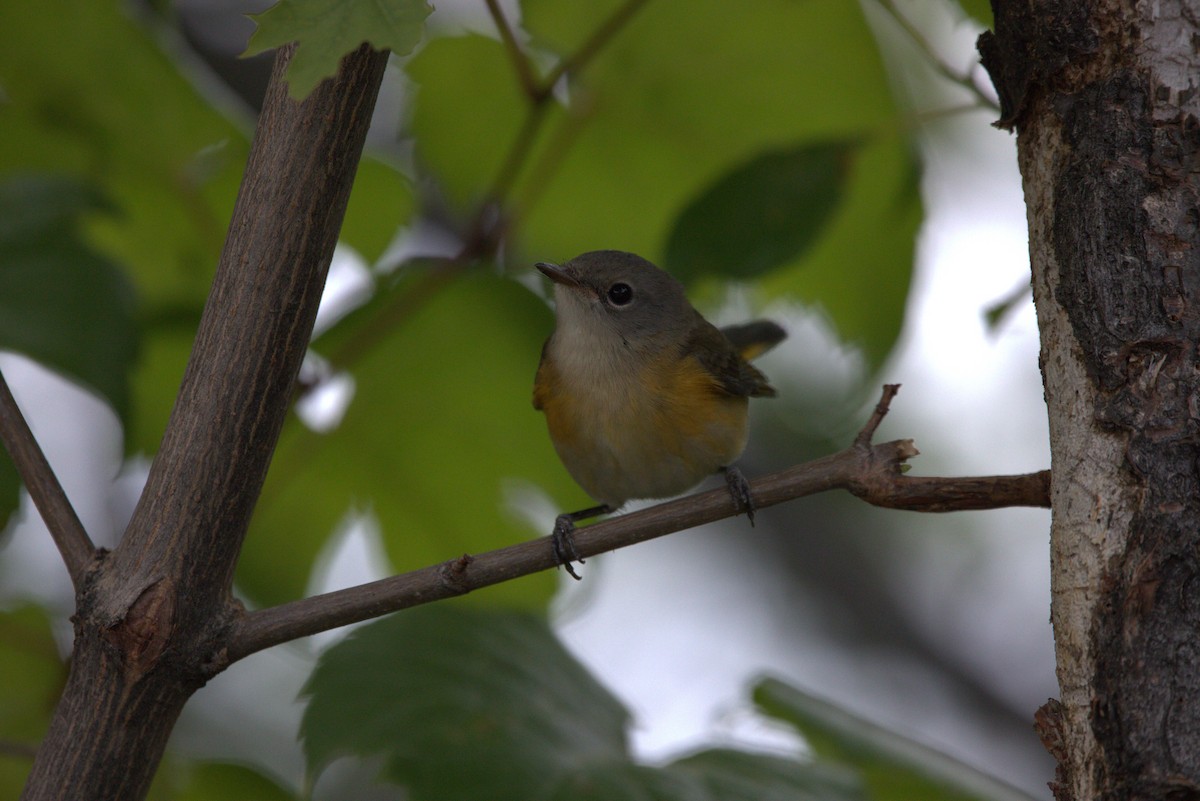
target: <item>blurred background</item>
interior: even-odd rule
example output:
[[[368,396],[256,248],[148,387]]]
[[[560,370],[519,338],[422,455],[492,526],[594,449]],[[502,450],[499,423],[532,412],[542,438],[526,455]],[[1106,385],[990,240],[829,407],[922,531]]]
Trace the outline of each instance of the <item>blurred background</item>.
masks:
[[[762,510],[753,529],[740,517],[589,560],[581,583],[553,578],[552,622],[562,640],[634,713],[632,741],[639,758],[655,764],[704,745],[728,744],[793,754],[804,747],[794,733],[756,713],[746,689],[761,676],[775,676],[956,757],[1043,799],[1053,765],[1032,730],[1033,711],[1057,692],[1049,617],[1048,510],[1016,510],[928,515],[875,509],[838,493]],[[990,91],[973,49],[982,26],[952,2],[862,2],[856,9],[872,33],[907,146],[919,165],[920,221],[908,280],[894,300],[903,321],[887,346],[859,347],[821,301],[703,281],[693,284],[699,305],[718,324],[764,314],[785,324],[791,337],[759,362],[780,396],[752,404],[753,434],[741,466],[752,477],[847,446],[885,381],[903,384],[877,439],[913,438],[923,454],[913,462],[914,475],[1022,474],[1050,466],[1038,363],[1037,327],[1029,294],[1024,211],[1012,137],[989,127],[998,114],[947,73]],[[344,636],[343,630],[260,653],[234,666],[194,696],[171,744],[175,755],[249,763],[287,787],[300,787],[305,769],[297,732],[304,705],[297,697],[321,650]],[[0,364],[86,525],[100,543],[112,547],[134,505],[154,449],[133,447],[110,404],[10,349]],[[238,59],[254,27],[246,15],[268,5],[224,0],[122,6],[134,25],[143,26],[204,97],[245,129],[266,85],[270,55]],[[321,324],[330,325],[364,301],[409,255],[452,254],[462,245],[452,186],[433,186],[427,176],[415,180],[419,209],[376,259],[351,246],[338,250]],[[0,551],[0,600],[10,609],[33,600],[51,610],[59,649],[70,648],[71,587],[48,537],[24,495]],[[365,497],[334,510],[335,533],[313,546],[319,558],[299,580],[308,594],[349,586],[399,569],[378,504]],[[395,68],[383,92],[369,146],[403,169],[414,161],[413,84]],[[503,510],[530,537],[550,530],[555,514],[582,498],[516,475],[503,486]],[[315,358],[305,370],[316,390],[304,400],[301,415],[311,428],[336,428],[362,381]],[[482,2],[442,0],[429,21],[430,30],[494,37],[495,26]],[[398,797],[399,790],[370,784],[371,766],[337,764],[317,786],[317,797]],[[286,599],[286,587],[277,598],[245,578],[250,604]],[[539,241],[531,235],[520,254],[559,261],[575,252],[529,252]],[[859,263],[832,266],[829,282],[852,281]],[[465,549],[456,543],[433,547],[428,563],[451,557]],[[539,292],[522,263],[502,267]],[[536,349],[513,384],[531,384]],[[160,347],[186,353],[186,324],[177,343]],[[511,2],[502,7],[517,25],[522,12]],[[877,233],[869,228],[854,234],[869,242]],[[533,326],[549,334],[548,314]],[[813,32],[795,32],[796,48]],[[824,81],[842,80],[833,66]],[[577,251],[605,244],[583,241]]]

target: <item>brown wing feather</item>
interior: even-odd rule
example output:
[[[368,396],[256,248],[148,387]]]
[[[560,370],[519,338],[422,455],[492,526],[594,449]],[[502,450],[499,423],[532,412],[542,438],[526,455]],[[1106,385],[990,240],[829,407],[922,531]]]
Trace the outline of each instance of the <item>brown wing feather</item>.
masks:
[[[695,328],[684,348],[684,353],[693,353],[705,369],[712,375],[720,389],[731,395],[746,397],[772,397],[777,393],[768,383],[767,378],[741,356],[738,350],[719,329],[706,322]]]

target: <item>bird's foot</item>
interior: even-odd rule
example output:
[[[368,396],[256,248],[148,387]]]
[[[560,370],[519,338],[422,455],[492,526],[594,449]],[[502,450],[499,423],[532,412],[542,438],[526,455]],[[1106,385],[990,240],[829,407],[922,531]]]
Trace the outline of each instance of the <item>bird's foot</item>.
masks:
[[[574,542],[575,523],[609,513],[617,510],[611,505],[603,504],[598,506],[570,513],[565,513],[557,516],[552,537],[552,546],[557,563],[565,568],[569,575],[576,580],[581,580],[581,576],[572,568],[572,562],[585,563]]]
[[[572,562],[578,562],[584,565],[584,560],[580,555],[574,542],[575,520],[573,514],[562,514],[557,517],[552,535],[552,546],[557,563],[563,567],[570,576],[576,580],[581,580],[581,576],[572,568]]]
[[[749,483],[739,469],[734,465],[721,468],[726,480],[727,487],[733,500],[734,506],[739,512],[744,511],[753,527],[754,523],[756,506],[751,493]]]

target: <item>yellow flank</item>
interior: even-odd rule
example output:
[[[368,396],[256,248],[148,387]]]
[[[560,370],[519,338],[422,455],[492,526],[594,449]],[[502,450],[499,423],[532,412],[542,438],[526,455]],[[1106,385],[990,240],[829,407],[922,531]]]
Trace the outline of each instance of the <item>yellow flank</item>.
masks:
[[[746,361],[752,361],[764,353],[770,350],[777,343],[773,342],[755,342],[739,348],[738,352],[742,359]]]
[[[665,357],[640,366],[627,365],[637,375],[604,369],[575,374],[572,381],[566,381],[550,359],[542,360],[535,383],[534,406],[544,411],[556,451],[574,479],[594,498],[617,507],[629,499],[666,497],[686,491],[717,470],[732,463],[743,451],[747,436],[748,398],[729,395],[694,356],[675,361]]]

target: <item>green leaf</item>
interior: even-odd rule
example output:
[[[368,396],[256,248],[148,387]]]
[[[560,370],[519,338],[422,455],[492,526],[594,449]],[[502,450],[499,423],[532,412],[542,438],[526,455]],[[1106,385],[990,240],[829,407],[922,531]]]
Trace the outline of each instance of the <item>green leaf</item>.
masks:
[[[405,177],[392,166],[373,158],[363,157],[358,167],[339,239],[354,247],[369,264],[377,261],[394,238],[399,228],[411,218],[415,208],[411,185]]]
[[[6,754],[0,761],[0,795],[9,798],[18,797],[32,763],[32,752],[45,734],[58,695],[66,678],[66,667],[58,652],[45,611],[37,606],[26,606],[0,613],[0,675],[5,679],[0,684],[0,740],[8,745],[28,748],[28,755]]]
[[[0,173],[41,170],[73,175],[85,185],[96,187],[120,213],[89,219],[86,241],[126,269],[136,288],[144,337],[125,429],[129,449],[151,453],[156,450],[176,394],[203,304],[207,296],[248,152],[248,120],[233,123],[214,108],[159,45],[173,37],[153,37],[118,0],[48,0],[38,3],[0,3]],[[364,158],[345,222],[345,239],[368,258],[374,258],[410,212],[411,192],[393,168]]]
[[[690,281],[707,274],[749,280],[798,259],[818,239],[842,198],[849,159],[856,146],[851,141],[810,144],[760,154],[735,167],[701,192],[680,214],[668,239],[664,267],[682,280]]]
[[[679,801],[864,801],[859,780],[842,768],[723,749],[702,752],[657,769],[632,762],[626,736],[630,713],[562,647],[541,617],[443,603],[409,610],[361,628],[324,654],[303,692],[310,698],[300,730],[311,773],[318,772],[339,755],[379,759],[382,776],[423,801]]]
[[[4,86],[5,103],[0,106],[0,171],[43,170],[86,177],[87,184],[97,187],[121,213],[94,221],[89,231],[98,247],[130,270],[142,301],[150,308],[204,302],[249,145],[239,128],[220,115],[180,73],[177,67],[116,0],[48,0],[42,3],[0,3],[0,85]]]
[[[0,182],[0,348],[19,352],[83,384],[102,396],[124,418],[129,402],[129,379],[137,349],[133,288],[120,268],[94,250],[79,234],[84,214],[112,210],[95,189],[68,177],[27,174]]]
[[[984,27],[990,29],[994,25],[992,10],[992,0],[959,0],[959,4],[965,14],[979,23]]]
[[[853,766],[860,772],[871,791],[871,798],[881,801],[919,798],[928,801],[1032,801],[1030,796],[947,755],[869,722],[778,680],[767,679],[754,689],[754,700],[766,713],[795,725],[820,758]]]
[[[714,801],[739,801],[744,798],[759,801],[785,801],[809,799],[824,801],[865,800],[862,782],[853,772],[835,765],[807,762],[764,754],[749,753],[730,749],[715,749],[698,753],[673,763],[663,770],[667,773],[691,779],[702,789],[680,798],[708,798]]]
[[[924,217],[919,187],[919,170],[905,141],[887,137],[865,143],[854,160],[843,205],[825,227],[824,235],[802,259],[762,277],[757,286],[763,299],[784,298],[803,301],[822,310],[842,340],[860,348],[870,369],[878,369],[892,348],[902,327],[911,278],[916,235]]]
[[[490,185],[521,127],[527,101],[511,69],[502,44],[494,39],[477,35],[442,37],[429,42],[406,66],[407,73],[419,86],[412,125],[415,136],[415,154],[421,164],[434,170],[460,213],[464,213],[490,190]]]
[[[746,801],[867,801],[861,783],[853,773],[842,768],[768,755],[736,751],[731,749],[715,749],[695,754],[658,769],[629,762],[612,762],[578,766],[555,785],[536,797],[541,801]]]
[[[369,512],[378,519],[387,553],[397,571],[410,570],[548,534],[515,517],[508,507],[510,488],[521,485],[540,487],[580,508],[588,504],[556,459],[541,416],[531,405],[532,382],[542,343],[552,328],[551,315],[544,303],[519,283],[478,272],[433,291],[416,310],[370,334],[371,344],[352,365],[356,393],[340,426],[330,434],[317,434],[293,422],[284,432],[239,565],[239,586],[258,602],[277,602],[301,595],[316,555],[343,516],[352,509]],[[480,600],[541,610],[556,586],[553,573],[547,572],[486,590]],[[372,307],[334,328],[344,338],[360,325],[372,331],[397,303],[407,303],[407,272],[398,290],[383,290]],[[317,351],[337,356],[332,333],[316,344]]]
[[[524,189],[533,199],[523,229],[538,258],[563,259],[586,250],[608,247],[634,251],[660,263],[668,234],[680,210],[723,175],[763,151],[872,135],[895,124],[897,114],[875,43],[857,4],[834,0],[760,0],[751,14],[741,5],[720,0],[665,0],[645,5],[584,70],[571,74],[570,106],[546,137],[548,151],[564,139],[570,144],[544,187]],[[540,43],[563,55],[573,53],[617,3],[563,3],[552,0],[529,0],[524,5],[526,26]]]
[[[249,16],[259,25],[250,40],[245,56],[254,55],[294,41],[299,43],[288,69],[289,92],[294,99],[304,99],[322,79],[335,75],[342,57],[367,41],[377,50],[390,50],[398,55],[408,55],[422,38],[425,20],[433,9],[425,0],[341,0],[332,3],[327,0],[281,0],[265,12]]]
[[[1023,283],[1013,288],[1007,295],[994,301],[983,310],[985,325],[989,334],[995,334],[1007,317],[1022,306],[1029,306],[1032,301],[1030,288],[1027,283]]]
[[[212,108],[119,1],[46,0],[42,3],[0,3],[0,81],[5,99],[0,105],[0,173],[39,171],[75,176],[76,181],[101,193],[119,213],[88,218],[84,241],[124,269],[136,288],[139,320],[157,319],[186,308],[196,316],[206,297],[248,147],[241,131]],[[182,374],[182,361],[156,371],[169,376],[160,384],[135,377],[129,417],[123,419],[131,448],[152,451],[157,445],[162,429],[148,431],[137,422],[140,414],[166,419]]]
[[[339,755],[381,756],[385,777],[408,787],[417,799],[527,799],[539,796],[535,788],[552,786],[580,767],[624,761],[628,712],[567,653],[541,618],[530,614],[502,613],[446,603],[409,610],[358,629],[323,655],[303,693],[310,698],[300,729],[310,770],[317,772]]]
[[[244,799],[248,801],[296,801],[297,796],[260,772],[243,765],[219,762],[196,762],[168,756],[160,767],[148,796],[151,801],[216,801],[220,799]]]

